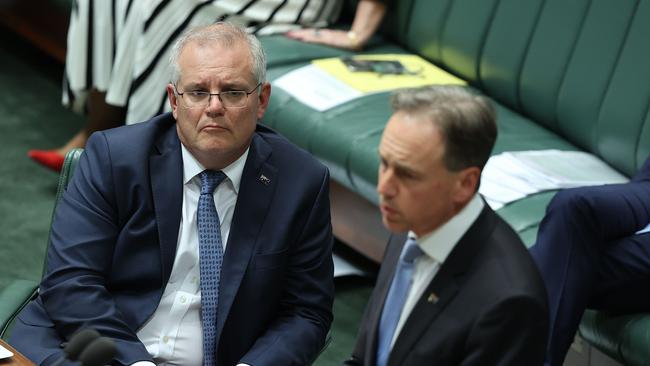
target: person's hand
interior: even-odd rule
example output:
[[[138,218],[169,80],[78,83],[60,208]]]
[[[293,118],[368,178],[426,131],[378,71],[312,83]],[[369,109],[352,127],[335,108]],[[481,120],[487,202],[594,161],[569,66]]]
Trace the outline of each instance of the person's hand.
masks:
[[[343,49],[353,50],[357,50],[361,48],[361,45],[355,33],[349,31],[326,29],[307,28],[287,32],[285,35],[289,38],[309,43],[314,43],[326,45]]]

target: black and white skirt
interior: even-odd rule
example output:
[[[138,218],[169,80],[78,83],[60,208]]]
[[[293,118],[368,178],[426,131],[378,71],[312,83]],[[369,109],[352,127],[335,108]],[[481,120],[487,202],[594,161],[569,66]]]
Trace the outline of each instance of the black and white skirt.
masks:
[[[106,93],[106,103],[127,108],[126,124],[143,121],[170,109],[166,99],[166,86],[169,82],[170,72],[168,57],[175,40],[188,29],[226,19],[246,26],[250,32],[260,35],[284,32],[302,26],[326,26],[338,17],[343,0],[113,0],[74,0],[68,33],[66,63],[63,87],[63,104],[80,113],[85,113],[88,92],[93,88]]]

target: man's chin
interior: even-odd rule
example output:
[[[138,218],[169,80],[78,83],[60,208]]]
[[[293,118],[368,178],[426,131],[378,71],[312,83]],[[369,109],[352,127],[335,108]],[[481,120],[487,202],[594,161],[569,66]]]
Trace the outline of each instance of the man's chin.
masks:
[[[402,222],[394,220],[392,220],[388,217],[386,216],[382,216],[382,222],[385,228],[389,230],[390,232],[395,233],[401,233],[406,232],[409,230],[406,224]]]

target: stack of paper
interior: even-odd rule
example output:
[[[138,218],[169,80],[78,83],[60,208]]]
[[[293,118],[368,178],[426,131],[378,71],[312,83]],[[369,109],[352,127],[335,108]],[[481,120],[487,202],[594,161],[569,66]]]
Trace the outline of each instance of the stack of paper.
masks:
[[[313,65],[308,65],[292,71],[275,80],[273,85],[282,89],[292,95],[295,99],[317,111],[323,111],[358,97],[362,95],[363,93],[338,80],[323,70]]]
[[[370,60],[390,60],[399,61],[410,72],[406,74],[389,75],[372,72],[356,72],[348,70],[340,58],[331,58],[314,60],[311,64],[291,71],[273,81],[273,85],[282,89],[302,103],[318,111],[323,111],[369,93],[393,90],[398,88],[437,84],[454,84],[465,85],[465,81],[439,68],[417,55],[403,54],[385,54],[381,55],[365,55],[355,56],[355,59]]]
[[[497,209],[509,203],[538,192],[544,191],[583,186],[625,182],[629,180],[592,154],[576,151],[539,150],[537,151],[505,152],[491,157],[483,170],[479,191],[493,209]]]
[[[376,54],[372,55],[358,55],[353,58],[357,60],[370,60],[397,61],[402,64],[408,73],[403,74],[381,74],[369,71],[361,72],[348,70],[340,58],[314,59],[312,63],[337,79],[364,93],[379,92],[408,87],[416,87],[428,85],[440,85],[447,84],[466,85],[465,81],[429,62],[420,56],[412,54]]]
[[[13,353],[5,348],[1,345],[0,346],[0,360],[14,356],[13,355]],[[5,361],[0,361],[0,363],[3,363]]]

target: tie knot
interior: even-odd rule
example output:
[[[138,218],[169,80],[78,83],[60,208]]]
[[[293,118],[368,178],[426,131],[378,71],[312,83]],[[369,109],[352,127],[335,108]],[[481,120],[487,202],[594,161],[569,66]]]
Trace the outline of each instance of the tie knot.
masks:
[[[423,253],[417,242],[414,238],[409,237],[404,246],[401,256],[401,260],[408,263],[413,263],[415,259],[422,255]]]
[[[212,194],[217,186],[226,178],[226,175],[221,171],[204,170],[204,171],[200,173],[201,185],[201,194]]]

